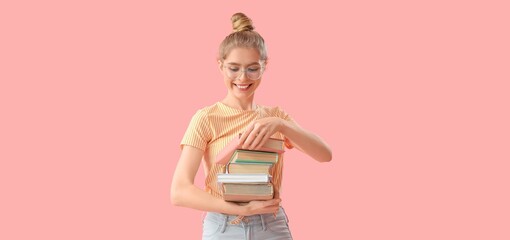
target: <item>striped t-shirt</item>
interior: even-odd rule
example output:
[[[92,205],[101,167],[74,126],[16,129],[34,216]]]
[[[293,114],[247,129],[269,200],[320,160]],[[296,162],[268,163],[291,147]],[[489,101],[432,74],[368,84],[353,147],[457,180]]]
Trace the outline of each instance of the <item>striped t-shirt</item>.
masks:
[[[209,193],[216,197],[223,198],[217,182],[217,174],[225,171],[225,165],[218,164],[214,164],[215,157],[233,138],[238,136],[238,134],[243,132],[250,123],[257,119],[268,117],[278,117],[288,121],[293,121],[291,117],[280,108],[276,107],[256,106],[254,110],[241,110],[230,107],[218,101],[216,104],[198,110],[192,118],[190,123],[185,133],[180,146],[187,145],[200,149],[204,151],[203,162],[206,177],[205,182],[205,190]],[[279,159],[272,169],[272,176],[275,193],[279,194],[281,189],[283,161],[283,154],[280,154]],[[271,137],[285,140],[285,144],[287,148],[292,148],[291,142],[278,132]]]

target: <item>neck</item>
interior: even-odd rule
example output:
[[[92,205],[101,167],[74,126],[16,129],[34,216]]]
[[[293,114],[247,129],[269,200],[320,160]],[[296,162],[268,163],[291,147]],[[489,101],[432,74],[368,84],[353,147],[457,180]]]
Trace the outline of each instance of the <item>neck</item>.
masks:
[[[221,101],[221,102],[228,106],[238,109],[243,110],[253,110],[255,109],[255,105],[253,99],[253,97],[249,99],[239,99],[229,98],[228,96]]]

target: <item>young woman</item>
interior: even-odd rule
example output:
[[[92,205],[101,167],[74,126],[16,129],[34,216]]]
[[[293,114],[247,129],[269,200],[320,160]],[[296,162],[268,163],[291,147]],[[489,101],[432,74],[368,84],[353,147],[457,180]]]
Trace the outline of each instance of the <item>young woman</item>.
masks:
[[[329,162],[332,158],[332,153],[327,144],[316,135],[300,127],[288,114],[278,107],[261,106],[254,103],[255,92],[262,81],[262,77],[267,64],[267,53],[263,38],[255,30],[250,19],[240,12],[232,15],[233,32],[224,39],[220,46],[218,60],[219,69],[222,74],[227,91],[226,97],[212,105],[198,110],[191,121],[181,143],[182,152],[174,173],[171,190],[171,200],[174,205],[187,207],[207,212],[203,222],[203,239],[292,239],[288,224],[288,220],[283,209],[280,205],[279,190],[281,186],[282,156],[274,166],[272,171],[275,198],[265,201],[252,201],[246,204],[240,204],[224,201],[216,180],[217,173],[224,171],[224,166],[214,163],[215,156],[235,137],[241,132],[240,144],[245,149],[258,150],[269,137],[283,139],[287,148],[294,147],[320,162]],[[202,159],[206,177],[205,191],[194,185],[194,179]]]

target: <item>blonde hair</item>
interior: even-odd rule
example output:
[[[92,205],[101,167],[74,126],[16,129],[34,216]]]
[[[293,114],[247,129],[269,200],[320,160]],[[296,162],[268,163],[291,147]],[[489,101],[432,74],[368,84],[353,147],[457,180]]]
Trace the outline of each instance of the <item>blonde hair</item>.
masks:
[[[252,48],[257,49],[260,55],[260,60],[267,60],[267,52],[264,40],[260,34],[255,31],[251,19],[242,13],[235,13],[231,18],[233,32],[226,37],[225,38],[220,45],[219,51],[218,60],[222,60],[226,59],[231,50],[238,47],[248,48]]]

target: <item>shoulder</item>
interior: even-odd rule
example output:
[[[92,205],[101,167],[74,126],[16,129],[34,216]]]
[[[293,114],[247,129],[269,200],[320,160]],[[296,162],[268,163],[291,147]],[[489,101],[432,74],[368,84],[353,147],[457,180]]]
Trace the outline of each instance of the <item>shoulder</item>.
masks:
[[[215,112],[215,104],[209,106],[203,107],[197,110],[192,117],[191,121],[197,123],[209,123],[210,120],[209,119],[211,114]]]
[[[283,109],[282,107],[278,106],[268,106],[258,105],[261,110],[269,116],[274,117],[286,118],[288,115]]]
[[[215,103],[215,104],[203,107],[203,108],[198,109],[194,115],[194,117],[202,118],[206,118],[212,114],[214,114],[220,111],[218,104],[219,103]]]

